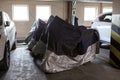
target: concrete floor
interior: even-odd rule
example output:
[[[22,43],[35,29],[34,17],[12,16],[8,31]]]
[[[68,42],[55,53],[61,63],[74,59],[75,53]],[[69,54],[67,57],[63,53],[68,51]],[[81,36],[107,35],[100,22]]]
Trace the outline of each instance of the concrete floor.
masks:
[[[11,54],[11,64],[9,70],[7,72],[3,71],[0,71],[0,80],[120,80],[120,75],[119,77],[120,71],[120,70],[118,70],[114,68],[108,63],[109,61],[109,49],[105,49],[101,48],[100,50],[100,54],[97,54],[97,55],[96,59],[91,62],[87,63],[86,64],[67,71],[60,72],[55,74],[46,74],[37,66],[36,65],[34,62],[33,58],[31,57],[29,53],[30,53],[27,49],[27,45],[25,45],[21,44],[17,46],[16,50],[12,51]]]
[[[18,45],[17,49],[11,52],[11,64],[9,70],[6,72],[0,72],[0,80],[47,80],[44,73],[34,64],[34,62],[33,58],[29,55],[29,51],[27,50],[27,46],[23,45],[19,46]]]

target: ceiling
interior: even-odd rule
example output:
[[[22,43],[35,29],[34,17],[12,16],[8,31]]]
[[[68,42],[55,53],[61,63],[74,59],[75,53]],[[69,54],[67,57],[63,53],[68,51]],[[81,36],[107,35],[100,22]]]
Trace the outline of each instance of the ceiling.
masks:
[[[39,1],[72,1],[85,2],[104,2],[107,3],[105,2],[112,3],[113,0],[36,0]]]
[[[76,1],[87,2],[112,2],[112,0],[78,0]]]

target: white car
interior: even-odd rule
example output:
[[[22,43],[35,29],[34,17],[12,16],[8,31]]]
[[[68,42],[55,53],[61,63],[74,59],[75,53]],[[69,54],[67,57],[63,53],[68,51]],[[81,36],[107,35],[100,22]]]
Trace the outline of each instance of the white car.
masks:
[[[14,22],[9,18],[8,14],[3,11],[0,11],[0,69],[8,70],[7,69],[9,68],[10,64],[10,50],[12,50],[16,48],[16,28]]]
[[[110,41],[111,37],[111,27],[112,13],[110,12],[108,13],[104,13],[98,16],[93,22],[91,28],[96,29],[98,31],[100,38],[100,43],[105,43],[106,45],[106,42],[109,46],[110,44],[111,39]]]

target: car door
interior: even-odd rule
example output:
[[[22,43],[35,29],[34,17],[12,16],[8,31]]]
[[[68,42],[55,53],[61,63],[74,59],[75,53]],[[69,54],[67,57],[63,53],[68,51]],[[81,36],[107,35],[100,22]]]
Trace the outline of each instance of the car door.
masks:
[[[111,37],[111,20],[112,20],[112,14],[106,14],[102,16],[99,18],[100,22],[98,26],[98,29],[100,33],[100,40],[105,41],[110,43],[110,37]],[[102,18],[101,17],[102,17]],[[101,19],[100,19],[101,18]]]
[[[98,21],[94,22],[94,26],[93,26],[99,33],[101,42],[106,42],[110,43],[111,31],[111,24],[112,14],[106,14],[102,15],[98,17]]]
[[[104,42],[110,42],[111,32],[111,23],[107,22],[101,22],[97,23],[97,24],[96,28],[99,33],[100,37],[100,40]]]
[[[5,29],[3,22],[3,18],[2,14],[3,16],[2,11],[0,11],[0,61],[3,59],[4,55],[4,51],[6,38],[4,29]]]
[[[14,35],[15,37],[14,33],[15,35],[14,26],[14,22],[13,24],[8,15],[8,14],[4,13],[4,18],[5,24],[4,22],[7,33],[8,36],[7,36],[9,40],[10,44],[10,50],[12,47],[13,42],[14,44],[14,38],[15,40]]]

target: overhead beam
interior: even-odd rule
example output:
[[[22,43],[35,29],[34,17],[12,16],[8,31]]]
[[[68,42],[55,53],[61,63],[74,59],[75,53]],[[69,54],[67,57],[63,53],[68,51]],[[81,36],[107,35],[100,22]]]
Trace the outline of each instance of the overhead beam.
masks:
[[[72,1],[72,11],[71,22],[73,26],[74,24],[75,21],[73,20],[75,20],[76,12],[76,1]]]
[[[108,3],[112,3],[114,1],[112,0],[35,0],[38,1],[72,1],[85,2],[97,2]]]
[[[113,2],[113,0],[78,0],[76,1],[85,2]]]

